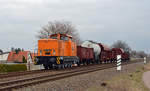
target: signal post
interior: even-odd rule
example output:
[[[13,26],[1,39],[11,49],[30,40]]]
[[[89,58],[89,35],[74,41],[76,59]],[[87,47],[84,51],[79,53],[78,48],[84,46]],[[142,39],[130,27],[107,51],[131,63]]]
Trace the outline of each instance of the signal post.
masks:
[[[117,55],[117,71],[121,71],[121,55]]]

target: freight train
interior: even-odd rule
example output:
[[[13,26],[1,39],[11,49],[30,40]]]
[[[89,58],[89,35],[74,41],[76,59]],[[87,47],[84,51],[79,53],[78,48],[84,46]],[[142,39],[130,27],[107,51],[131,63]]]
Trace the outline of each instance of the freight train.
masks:
[[[122,49],[118,48],[113,48],[111,49],[105,45],[101,43],[97,43],[92,41],[87,41],[83,42],[80,46],[76,46],[78,45],[72,40],[72,36],[66,35],[67,34],[63,34],[57,33],[59,34],[54,34],[50,35],[49,39],[42,39],[38,40],[38,55],[36,58],[36,64],[43,64],[43,65],[45,69],[60,68],[72,67],[72,65],[77,64],[79,67],[81,64],[86,65],[93,63],[101,63],[116,62],[116,57],[117,55],[121,55],[122,56],[122,60],[129,60],[129,54],[125,53]]]

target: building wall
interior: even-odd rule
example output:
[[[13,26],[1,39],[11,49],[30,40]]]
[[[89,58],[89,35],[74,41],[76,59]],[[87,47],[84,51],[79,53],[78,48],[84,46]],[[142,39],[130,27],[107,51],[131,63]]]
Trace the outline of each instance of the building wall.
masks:
[[[7,54],[1,54],[0,57],[0,62],[7,62],[7,60],[9,53],[5,53]]]
[[[27,54],[27,70],[32,70],[32,66],[33,64],[31,54],[29,51]]]
[[[32,63],[32,58],[30,53],[28,53],[27,56],[27,64],[28,62]]]

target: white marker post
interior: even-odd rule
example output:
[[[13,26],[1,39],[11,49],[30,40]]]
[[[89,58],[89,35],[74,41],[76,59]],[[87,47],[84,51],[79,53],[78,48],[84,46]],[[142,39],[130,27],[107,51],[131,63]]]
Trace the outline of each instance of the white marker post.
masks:
[[[121,55],[117,55],[117,70],[119,70],[120,72],[121,68]]]
[[[146,64],[146,57],[144,57],[144,64]]]

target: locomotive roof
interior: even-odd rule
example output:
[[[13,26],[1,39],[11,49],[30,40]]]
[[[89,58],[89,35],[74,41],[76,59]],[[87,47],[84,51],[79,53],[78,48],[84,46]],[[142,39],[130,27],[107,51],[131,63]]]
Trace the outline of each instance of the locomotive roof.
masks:
[[[72,36],[67,34],[58,33],[56,34],[51,34],[50,36],[58,35],[59,34],[65,36],[72,38]]]

